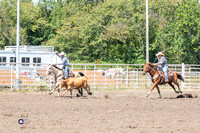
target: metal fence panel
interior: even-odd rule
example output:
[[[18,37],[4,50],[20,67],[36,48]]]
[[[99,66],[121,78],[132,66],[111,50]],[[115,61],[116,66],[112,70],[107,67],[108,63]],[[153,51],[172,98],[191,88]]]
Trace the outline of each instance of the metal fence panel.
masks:
[[[144,64],[71,64],[70,69],[75,72],[79,71],[83,73],[87,76],[89,85],[94,89],[122,89],[143,88],[150,88],[152,84],[151,79],[147,76],[142,74]],[[32,65],[20,67],[20,72],[21,88],[24,89],[44,89],[42,88],[51,89],[53,86],[53,76],[46,76],[46,67],[41,67],[42,66],[47,66],[47,64],[42,64],[39,68],[37,65],[30,67]],[[185,83],[180,84],[180,88],[191,89],[200,89],[200,65],[184,64],[169,64],[169,70],[174,71],[183,75],[185,75]],[[12,91],[15,86],[15,78],[16,74],[15,69],[16,66],[13,64],[12,65],[0,66],[0,84],[1,88],[8,88]],[[163,88],[170,88],[168,85],[160,87]],[[2,70],[2,66],[4,69]],[[179,79],[179,83],[181,82]]]

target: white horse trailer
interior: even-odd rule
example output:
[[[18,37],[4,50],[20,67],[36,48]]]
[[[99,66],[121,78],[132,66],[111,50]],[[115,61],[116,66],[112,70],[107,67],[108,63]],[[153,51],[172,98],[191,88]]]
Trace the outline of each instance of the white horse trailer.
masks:
[[[57,62],[59,59],[56,55],[54,51],[54,47],[52,46],[21,46],[19,47],[20,53],[20,57],[19,55],[20,61],[20,67],[22,68],[24,67],[29,68],[37,67],[37,69],[42,69],[46,68],[48,64],[52,64]],[[16,60],[16,46],[5,46],[5,48],[4,50],[0,50],[0,70],[5,70],[10,68],[12,64],[15,66]]]
[[[16,46],[5,46],[5,50],[0,50],[0,84],[2,84],[6,85],[11,84],[11,88],[12,86],[13,81],[14,81],[14,87],[18,89],[18,84],[20,85],[22,80],[23,81],[23,85],[28,84],[34,84],[37,82],[35,81],[40,81],[40,74],[45,72],[47,67],[49,64],[53,64],[60,60],[60,58],[55,54],[53,46],[20,46],[19,49],[20,52],[19,57],[19,65],[20,69],[19,73],[20,79],[19,83],[18,83],[14,80],[15,79],[16,71]],[[5,77],[9,78],[10,76],[10,80],[5,78]]]

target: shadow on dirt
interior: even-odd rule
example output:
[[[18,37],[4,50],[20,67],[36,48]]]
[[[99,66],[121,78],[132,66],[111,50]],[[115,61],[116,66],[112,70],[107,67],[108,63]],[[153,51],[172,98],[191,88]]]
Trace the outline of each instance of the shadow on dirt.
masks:
[[[55,98],[61,98],[74,99],[88,99],[88,97],[86,96],[71,96],[73,97],[69,96],[55,96]]]
[[[177,97],[173,97],[165,98],[163,99],[172,99],[185,98],[198,98],[198,95],[196,94],[187,93],[183,94],[177,95]]]

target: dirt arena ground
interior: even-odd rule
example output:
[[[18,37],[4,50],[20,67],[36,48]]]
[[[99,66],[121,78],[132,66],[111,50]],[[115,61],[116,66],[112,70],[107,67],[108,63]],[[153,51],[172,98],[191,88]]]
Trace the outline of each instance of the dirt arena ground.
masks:
[[[47,92],[27,93],[10,93],[0,92],[0,133],[16,133],[20,132],[25,133],[92,133],[200,133],[200,91],[184,91],[184,93],[190,93],[193,95],[198,96],[198,98],[176,98],[177,94],[174,93],[173,90],[161,90],[163,97],[162,99],[157,99],[158,95],[156,90],[153,91],[149,98],[145,97],[148,90],[130,90],[128,91],[93,91],[93,96],[88,96],[85,92],[86,97],[75,97],[76,92],[72,93],[75,95],[71,100],[68,93],[66,97],[57,97],[57,92],[50,96]],[[21,118],[21,114],[26,123],[21,125],[17,122]],[[28,115],[28,118],[24,118]]]

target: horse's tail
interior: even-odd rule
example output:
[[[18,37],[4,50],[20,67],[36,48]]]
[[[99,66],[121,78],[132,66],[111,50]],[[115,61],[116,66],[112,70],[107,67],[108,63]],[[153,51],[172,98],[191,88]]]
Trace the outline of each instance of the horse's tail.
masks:
[[[78,72],[80,76],[85,76],[82,72]]]
[[[184,79],[182,75],[177,73],[175,74],[177,74],[177,78],[184,82]]]

